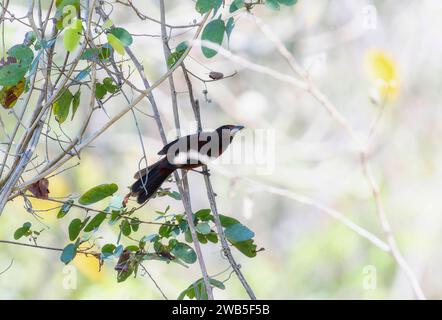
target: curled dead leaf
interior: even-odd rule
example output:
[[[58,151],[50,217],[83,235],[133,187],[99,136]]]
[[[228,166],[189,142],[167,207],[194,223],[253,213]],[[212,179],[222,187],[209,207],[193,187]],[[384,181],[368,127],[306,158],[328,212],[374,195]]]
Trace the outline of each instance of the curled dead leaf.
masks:
[[[49,184],[49,180],[45,178],[43,178],[28,187],[28,189],[36,198],[43,199],[48,199],[49,190],[48,188]]]
[[[217,72],[213,71],[209,73],[209,77],[213,80],[219,80],[224,78],[224,74],[220,72]]]

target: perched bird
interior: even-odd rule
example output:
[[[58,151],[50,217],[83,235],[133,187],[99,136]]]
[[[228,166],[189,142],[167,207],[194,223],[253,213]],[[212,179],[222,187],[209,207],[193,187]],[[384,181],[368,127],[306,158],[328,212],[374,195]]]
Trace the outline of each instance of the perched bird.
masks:
[[[217,158],[227,149],[236,133],[245,127],[238,125],[224,125],[211,132],[201,132],[194,134],[181,137],[165,145],[157,154],[165,156],[155,163],[146,168],[139,171],[134,175],[134,179],[138,179],[131,187],[131,191],[130,195],[136,197],[139,204],[143,204],[151,198],[166,179],[177,169],[192,170],[203,165],[198,156],[213,158]]]

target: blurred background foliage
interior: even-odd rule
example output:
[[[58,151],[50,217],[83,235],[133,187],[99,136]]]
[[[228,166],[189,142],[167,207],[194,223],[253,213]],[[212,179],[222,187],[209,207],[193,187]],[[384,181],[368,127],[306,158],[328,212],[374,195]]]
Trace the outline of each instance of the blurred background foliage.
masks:
[[[197,48],[186,61],[188,69],[206,78],[211,69],[228,74],[238,70],[236,77],[207,84],[207,100],[203,92],[204,85],[195,81],[195,90],[200,100],[205,128],[213,128],[225,123],[244,124],[248,129],[243,136],[251,136],[254,129],[274,130],[276,141],[267,141],[269,150],[274,150],[274,171],[265,175],[252,164],[218,164],[232,175],[212,174],[220,212],[231,215],[246,223],[256,234],[256,244],[266,249],[251,260],[233,251],[258,298],[383,299],[413,297],[409,284],[390,256],[336,221],[310,207],[256,188],[242,178],[246,177],[302,194],[343,212],[352,220],[383,238],[372,197],[361,172],[359,160],[349,138],[308,94],[271,78],[243,68],[220,56],[207,60]],[[438,246],[441,240],[442,179],[440,138],[442,131],[440,81],[442,47],[440,42],[442,3],[438,1],[299,0],[298,5],[275,12],[258,6],[254,12],[279,36],[358,132],[366,140],[370,134],[371,151],[370,157],[381,188],[381,195],[400,247],[429,298],[441,298],[442,281],[436,275],[442,262],[442,255]],[[57,252],[0,244],[0,271],[14,261],[10,269],[0,276],[0,299],[29,298],[46,299],[151,299],[162,297],[146,275],[117,284],[113,264],[105,263],[100,273],[95,257],[76,256],[73,269],[65,268]],[[80,165],[50,180],[50,197],[60,197],[81,193],[100,183],[116,182],[123,196],[142,155],[132,116],[126,116],[82,154]],[[133,50],[141,57],[149,79],[157,79],[165,70],[158,24],[139,21],[130,9],[116,4],[111,19],[134,34]],[[282,72],[288,72],[287,65],[245,12],[236,15],[236,26],[230,40],[230,49],[239,55]],[[169,298],[174,298],[192,282],[201,277],[196,263],[189,269],[176,265],[153,261],[145,265]],[[41,228],[47,228],[38,239],[39,244],[60,247],[67,245],[67,220],[56,220],[55,203],[33,199],[33,206],[43,218]],[[9,203],[0,219],[0,239],[13,239],[13,232],[27,220],[38,228],[39,222],[24,210],[22,199]],[[199,18],[192,1],[167,1],[167,20],[174,24],[187,24]],[[153,118],[142,117],[141,127],[150,162],[156,160],[161,143]],[[193,117],[181,75],[176,75],[176,82],[184,129],[190,131],[194,128]],[[169,198],[151,200],[140,212],[143,219],[153,220],[155,210],[163,210],[169,203],[174,214],[183,212],[181,202]],[[168,88],[166,82],[154,92],[166,128],[172,129],[173,121]],[[209,207],[201,175],[190,173],[191,196],[194,210]],[[227,263],[221,256],[219,245],[204,245],[203,249],[211,275],[225,270]],[[216,298],[247,298],[240,284],[233,275],[223,291],[215,290]],[[10,47],[28,31],[21,24],[5,23],[5,47]],[[157,1],[133,1],[135,5],[151,16],[159,17]],[[363,288],[366,266],[374,266],[377,276],[375,289]],[[99,244],[116,241],[116,229],[102,227]],[[11,5],[16,17],[26,14],[26,1],[14,0]],[[75,289],[63,289],[63,283],[73,271],[78,281]],[[175,46],[194,33],[175,33],[170,45]],[[116,98],[106,109],[113,115],[125,101]],[[92,128],[100,126],[108,118],[104,114],[93,118]],[[143,225],[137,234],[150,234],[155,229]],[[65,132],[72,132],[77,127],[75,121],[66,124]],[[12,127],[14,119],[1,110],[7,125]],[[81,217],[85,214],[74,207],[68,215]],[[147,101],[143,101],[139,108],[150,111]],[[245,145],[246,151],[253,152],[253,145]],[[88,103],[84,98],[78,112]]]

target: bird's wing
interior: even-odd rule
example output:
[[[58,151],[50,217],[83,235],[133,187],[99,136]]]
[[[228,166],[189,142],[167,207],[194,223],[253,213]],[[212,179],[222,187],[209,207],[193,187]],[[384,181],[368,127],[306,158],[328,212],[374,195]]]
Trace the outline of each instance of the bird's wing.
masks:
[[[205,133],[196,133],[194,134],[193,134],[181,137],[165,145],[158,153],[158,155],[167,155],[168,151],[173,147],[173,151],[180,150],[178,151],[183,151],[187,152],[194,148],[191,147],[197,147],[200,145],[200,141],[199,136]]]
[[[180,138],[178,138],[167,144],[156,154],[161,155],[166,155],[169,148],[173,145],[178,142],[179,139],[182,139]]]

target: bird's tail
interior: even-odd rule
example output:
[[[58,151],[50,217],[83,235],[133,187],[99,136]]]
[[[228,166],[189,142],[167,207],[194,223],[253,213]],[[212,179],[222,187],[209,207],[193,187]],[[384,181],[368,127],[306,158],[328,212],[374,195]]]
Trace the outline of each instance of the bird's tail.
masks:
[[[148,170],[142,170],[134,176],[139,179],[131,186],[132,195],[137,196],[137,203],[142,204],[151,198],[158,189],[162,184],[169,176],[175,169],[168,162],[165,157],[154,164],[148,167]],[[146,175],[146,171],[148,172]]]

